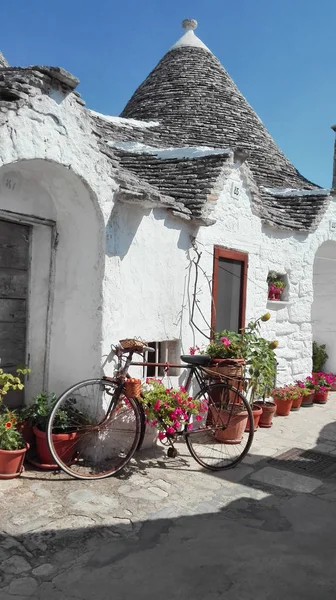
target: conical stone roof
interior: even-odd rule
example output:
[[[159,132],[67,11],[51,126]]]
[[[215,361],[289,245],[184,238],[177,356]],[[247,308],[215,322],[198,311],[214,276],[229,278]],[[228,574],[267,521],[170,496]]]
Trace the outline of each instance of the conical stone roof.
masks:
[[[248,152],[248,162],[260,191],[264,208],[262,216],[269,223],[296,229],[308,229],[312,226],[325,206],[325,199],[327,192],[322,196],[320,188],[302,176],[279,148],[260,119],[239,90],[219,61],[194,33],[197,23],[191,19],[184,22],[186,32],[182,37],[166,54],[133,95],[120,116],[139,120],[160,122],[160,140],[164,146],[206,146],[218,148],[242,148]],[[311,190],[306,200],[303,193],[287,196],[290,189],[299,190]],[[282,199],[284,190],[286,190],[286,208]],[[313,190],[317,190],[317,196],[312,196]]]

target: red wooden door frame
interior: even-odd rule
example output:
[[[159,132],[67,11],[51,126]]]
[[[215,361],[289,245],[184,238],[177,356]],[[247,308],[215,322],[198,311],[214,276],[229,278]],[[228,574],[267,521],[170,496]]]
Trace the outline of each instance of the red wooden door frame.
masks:
[[[213,278],[212,293],[211,322],[212,335],[215,331],[216,315],[218,281],[219,259],[223,258],[240,262],[243,264],[243,268],[241,285],[240,298],[239,325],[240,329],[245,328],[246,308],[247,273],[248,267],[248,254],[238,251],[219,246],[214,246]]]

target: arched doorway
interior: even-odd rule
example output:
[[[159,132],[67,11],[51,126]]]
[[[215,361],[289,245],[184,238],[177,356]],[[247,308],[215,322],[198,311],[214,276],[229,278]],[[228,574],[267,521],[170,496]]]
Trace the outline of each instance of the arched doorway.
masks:
[[[335,305],[336,299],[336,242],[332,241],[327,241],[321,245],[318,249],[315,257],[313,275],[313,284],[314,298],[312,308],[312,326],[313,340],[320,344],[325,344],[329,357],[325,366],[325,370],[336,373],[336,309]]]
[[[21,354],[32,370],[26,385],[26,400],[44,390],[58,394],[74,382],[87,377],[100,375],[101,365],[102,317],[102,283],[104,268],[104,223],[97,200],[86,183],[69,168],[46,160],[27,160],[3,166],[0,170],[0,219],[5,235],[14,240],[13,247],[14,256],[2,256],[0,263],[0,280],[7,276],[5,260],[10,260],[10,281],[14,281],[12,294],[7,293],[6,285],[2,286],[3,306],[15,300],[15,312],[7,311],[4,318],[7,337],[0,338],[0,348],[4,354],[11,338],[12,346],[20,351],[10,352],[6,360],[20,362]],[[16,256],[20,256],[23,260],[15,266]]]

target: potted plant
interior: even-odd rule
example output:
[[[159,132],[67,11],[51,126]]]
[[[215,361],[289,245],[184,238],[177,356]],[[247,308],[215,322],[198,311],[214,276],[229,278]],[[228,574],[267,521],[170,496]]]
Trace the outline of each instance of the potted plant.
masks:
[[[239,332],[225,331],[215,334],[213,341],[208,345],[206,352],[212,359],[211,371],[215,374],[223,375],[237,390],[246,392],[250,401],[254,419],[254,427],[257,428],[264,408],[256,400],[261,397],[265,398],[273,388],[276,370],[276,363],[274,351],[278,345],[276,341],[270,342],[261,336],[261,322],[267,322],[271,317],[270,313],[266,313],[261,317],[251,322]],[[246,377],[243,379],[244,368]],[[232,401],[238,402],[235,397]]]
[[[276,405],[276,414],[279,416],[288,416],[291,410],[293,402],[292,391],[290,386],[285,385],[285,386],[275,388],[272,393],[273,398]]]
[[[17,477],[22,473],[24,460],[26,452],[29,446],[25,442],[21,433],[16,427],[18,418],[15,411],[11,411],[7,408],[4,408],[0,413],[0,479],[9,479]]]
[[[268,286],[268,300],[280,300],[283,292],[286,286],[285,280],[284,280],[282,275],[274,271],[270,271],[267,278]]]
[[[311,377],[307,377],[304,381],[298,380],[296,383],[301,390],[302,400],[301,407],[313,407],[313,401],[315,393],[315,380]]]
[[[297,385],[291,385],[287,387],[289,387],[291,391],[292,403],[291,411],[296,411],[300,409],[303,400],[304,394],[302,393],[302,389]]]
[[[42,468],[49,469],[57,468],[49,450],[46,431],[50,413],[57,399],[54,393],[49,394],[41,393],[34,398],[29,406],[23,410],[22,418],[31,423],[35,437],[38,461],[29,459],[34,464]],[[69,462],[74,457],[76,446],[76,440],[78,436],[72,420],[75,410],[70,399],[68,408],[61,409],[57,412],[53,437],[54,444],[58,455],[65,462]]]
[[[313,402],[321,404],[325,404],[328,399],[328,395],[334,381],[334,376],[330,375],[321,372],[314,374],[313,378],[315,383],[315,392]]]
[[[22,390],[24,387],[20,376],[24,375],[30,371],[26,368],[21,368],[17,367],[17,375],[9,374],[0,369],[0,479],[9,479],[14,478],[20,475],[23,469],[23,464],[26,452],[28,447],[23,438],[21,433],[17,427],[18,418],[16,412],[10,410],[4,406],[4,398],[10,390]]]
[[[139,400],[143,406],[146,417],[146,423],[157,428],[159,432],[157,437],[162,441],[169,437],[173,439],[177,431],[186,426],[191,431],[193,427],[193,418],[197,422],[205,418],[205,414],[208,410],[208,406],[206,400],[196,400],[190,397],[182,385],[179,389],[167,388],[160,379],[148,378],[142,388],[142,394]]]
[[[326,344],[319,344],[314,341],[312,347],[312,356],[313,372],[313,376],[318,373],[322,372],[325,364],[328,358],[328,355],[326,351]]]

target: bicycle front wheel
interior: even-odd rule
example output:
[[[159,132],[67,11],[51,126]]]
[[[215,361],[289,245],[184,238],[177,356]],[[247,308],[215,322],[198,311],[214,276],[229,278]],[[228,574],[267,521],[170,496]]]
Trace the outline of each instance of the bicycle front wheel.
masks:
[[[195,396],[195,400],[207,405],[206,414],[200,422],[196,421],[192,423],[192,430],[186,432],[186,442],[189,450],[194,459],[203,467],[212,470],[225,470],[233,467],[243,460],[251,446],[254,433],[254,424],[252,410],[245,396],[235,388],[225,383],[216,383],[204,388]]]
[[[117,473],[130,461],[139,443],[141,432],[141,418],[136,402],[131,398],[127,398],[122,390],[122,386],[104,379],[92,379],[80,383],[67,390],[57,401],[51,413],[47,430],[48,445],[53,458],[58,466],[66,473],[78,479],[102,479]]]

